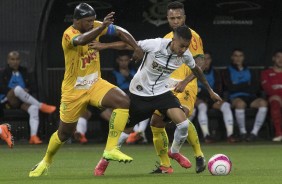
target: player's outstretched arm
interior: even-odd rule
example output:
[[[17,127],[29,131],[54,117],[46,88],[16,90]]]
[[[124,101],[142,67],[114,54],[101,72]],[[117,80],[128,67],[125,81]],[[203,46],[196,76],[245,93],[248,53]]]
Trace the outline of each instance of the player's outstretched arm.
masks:
[[[142,49],[138,45],[136,41],[130,33],[126,30],[118,26],[115,28],[117,28],[116,33],[119,38],[123,41],[128,44],[132,47],[134,51],[133,55],[133,59],[139,61],[137,60],[142,60],[142,59],[144,55],[144,53]]]
[[[195,67],[193,68],[191,68],[191,70],[193,73],[198,79],[205,87],[209,93],[211,98],[215,101],[222,101],[222,100],[218,94],[213,91],[205,77],[203,73],[203,72],[199,66],[195,65]]]
[[[122,41],[113,42],[109,43],[103,43],[96,41],[94,41],[87,45],[91,49],[99,50],[97,51],[108,49],[125,50],[133,50],[133,48],[129,45],[126,43]]]
[[[113,16],[115,13],[116,12],[111,12],[105,17],[103,23],[99,26],[98,27],[91,30],[80,35],[73,39],[73,42],[74,46],[81,45],[85,45],[89,43],[93,40],[107,27],[111,24],[112,24],[114,20]]]

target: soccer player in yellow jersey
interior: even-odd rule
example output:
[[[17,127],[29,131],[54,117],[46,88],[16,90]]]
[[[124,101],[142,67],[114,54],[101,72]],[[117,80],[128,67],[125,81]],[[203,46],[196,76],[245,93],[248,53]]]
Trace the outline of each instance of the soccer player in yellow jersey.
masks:
[[[48,168],[52,162],[54,156],[63,143],[72,136],[76,128],[77,121],[80,115],[85,111],[88,104],[98,107],[108,107],[114,109],[110,122],[110,127],[108,141],[103,156],[106,160],[114,160],[126,162],[132,161],[132,158],[119,151],[116,147],[119,135],[124,128],[128,118],[129,98],[123,91],[101,78],[99,53],[95,50],[89,49],[88,44],[94,40],[98,40],[101,35],[117,35],[120,39],[124,41],[134,48],[134,54],[136,59],[141,59],[143,56],[143,52],[137,44],[133,37],[125,30],[112,24],[114,20],[113,16],[115,12],[112,12],[105,17],[103,22],[95,21],[96,17],[95,10],[89,5],[85,3],[81,3],[75,7],[73,18],[74,18],[73,25],[66,29],[63,35],[62,43],[65,59],[65,73],[62,85],[62,92],[60,110],[60,122],[58,130],[51,136],[47,150],[43,160],[36,165],[29,174],[29,177],[37,177],[42,175]]]
[[[151,127],[154,139],[153,139],[156,151],[159,156],[161,160],[161,165],[166,167],[170,167],[170,162],[168,156],[171,158],[176,160],[182,167],[187,168],[191,167],[191,164],[187,158],[182,155],[179,151],[180,148],[173,142],[169,152],[167,146],[169,144],[163,144],[168,142],[168,138],[165,129],[165,124],[162,117],[155,112],[151,120]],[[197,93],[197,81],[193,75],[191,70],[187,66],[183,65],[173,72],[170,77],[177,85],[175,86],[174,93],[179,100],[187,116],[190,117],[193,111]],[[188,133],[187,141],[192,145],[196,159],[196,173],[199,173],[205,170],[206,166],[204,156],[201,150],[198,135],[194,126],[191,122],[189,122]],[[181,3],[176,1],[168,4],[167,9],[167,17],[170,27],[174,30],[181,25],[185,24],[186,15],[185,14],[184,5]],[[192,37],[189,49],[193,56],[196,62],[200,67],[204,68],[204,55],[202,41],[200,37],[194,30],[190,29],[192,33]],[[173,31],[164,36],[166,38],[173,38]],[[190,80],[184,80],[187,76],[191,76]]]

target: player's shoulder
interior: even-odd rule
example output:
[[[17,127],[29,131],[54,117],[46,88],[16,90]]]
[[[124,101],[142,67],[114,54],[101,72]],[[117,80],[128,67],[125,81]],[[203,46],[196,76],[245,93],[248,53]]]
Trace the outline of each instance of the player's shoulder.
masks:
[[[273,68],[269,68],[264,70],[261,72],[267,74],[269,73],[273,73],[274,72]]]
[[[170,32],[163,37],[165,38],[173,38],[173,32],[172,31]]]
[[[73,26],[69,26],[64,32],[64,34],[76,34],[80,33],[79,30],[75,29]]]
[[[99,26],[102,25],[103,22],[96,20],[95,20],[93,24],[94,26],[94,28]]]
[[[196,31],[191,28],[189,28],[193,37],[200,38],[200,36]]]

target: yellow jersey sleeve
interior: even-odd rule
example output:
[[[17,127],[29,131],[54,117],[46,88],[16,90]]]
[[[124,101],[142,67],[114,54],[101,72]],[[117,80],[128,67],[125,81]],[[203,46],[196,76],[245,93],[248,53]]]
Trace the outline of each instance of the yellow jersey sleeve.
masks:
[[[189,48],[189,49],[192,54],[194,58],[200,57],[204,57],[203,45],[202,42],[201,38],[194,30],[190,29],[192,34],[192,37],[191,42]]]
[[[77,30],[75,29],[71,26],[64,32],[62,41],[62,45],[64,49],[66,48],[70,48],[74,46],[73,43],[73,39],[79,35],[82,34]]]

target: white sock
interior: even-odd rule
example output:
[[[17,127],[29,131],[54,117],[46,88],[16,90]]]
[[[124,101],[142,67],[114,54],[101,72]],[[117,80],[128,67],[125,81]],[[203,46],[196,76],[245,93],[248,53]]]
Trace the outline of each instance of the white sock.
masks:
[[[172,145],[170,149],[172,153],[179,153],[179,151],[181,147],[185,141],[188,135],[188,129],[189,121],[188,119],[178,124],[175,125],[177,126],[174,133],[174,139]]]
[[[123,132],[122,132],[119,138],[118,143],[118,148],[121,148],[122,145],[126,140],[129,136],[129,134],[127,134]]]
[[[255,121],[253,129],[251,133],[255,135],[257,135],[259,131],[265,120],[267,113],[268,108],[266,107],[260,107],[258,110],[257,114],[256,115]]]
[[[146,129],[149,122],[150,118],[147,119],[140,122],[139,123],[138,131],[140,132],[144,132]]]
[[[140,131],[139,130],[139,123],[137,124],[133,127],[133,131],[136,132]]]
[[[245,109],[235,109],[235,115],[239,128],[241,134],[246,134],[247,132],[245,126]]]
[[[29,117],[30,133],[30,137],[31,136],[37,135],[37,133],[39,125],[39,107],[35,105],[31,105],[28,109]]]
[[[191,121],[195,118],[196,114],[196,109],[195,107],[191,115],[188,119]]]
[[[203,135],[203,137],[207,137],[205,136],[210,135],[209,133],[208,124],[207,109],[207,105],[204,103],[200,103],[198,106],[198,121],[202,131]]]
[[[80,134],[84,134],[84,136],[87,130],[87,120],[85,118],[81,117],[79,117],[76,129],[76,131],[80,133]]]
[[[2,128],[0,128],[0,136],[2,133]]]
[[[231,136],[233,133],[233,117],[230,105],[228,102],[224,102],[221,106],[220,109],[223,115],[223,117],[226,129],[227,137]]]
[[[22,101],[28,104],[33,105],[34,105],[40,108],[41,104],[40,102],[33,97],[28,93],[21,87],[20,86],[16,86],[14,89],[15,96],[19,98]]]

